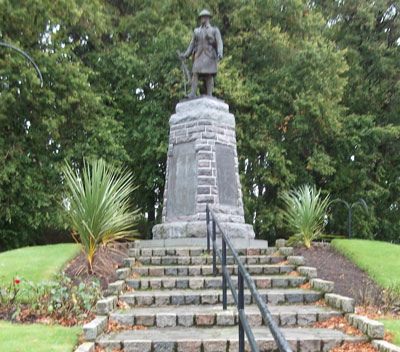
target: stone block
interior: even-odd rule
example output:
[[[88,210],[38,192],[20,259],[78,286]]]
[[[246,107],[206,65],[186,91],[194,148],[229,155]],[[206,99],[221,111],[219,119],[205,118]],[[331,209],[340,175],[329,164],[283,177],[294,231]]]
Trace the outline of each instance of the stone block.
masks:
[[[246,315],[248,322],[251,327],[257,327],[262,325],[262,319],[261,314],[257,312],[253,313],[247,312]],[[237,324],[239,321],[239,317],[237,317]]]
[[[276,288],[277,287],[287,287],[289,285],[289,281],[288,278],[282,277],[276,277],[272,278],[272,287]]]
[[[286,257],[291,256],[293,256],[294,251],[292,247],[280,247],[279,249],[279,253],[284,256]]]
[[[174,342],[166,341],[155,341],[153,344],[153,351],[156,352],[173,352],[175,347],[175,346]]]
[[[108,316],[98,316],[90,322],[84,325],[83,327],[83,331],[84,341],[95,341],[96,338],[103,332],[107,325],[108,320]]]
[[[188,276],[188,268],[186,267],[178,267],[177,274],[179,276]]]
[[[218,295],[205,293],[201,293],[201,304],[217,304],[219,299]]]
[[[270,292],[272,293],[268,293],[267,300],[268,298],[268,304],[280,304],[285,303],[285,295],[284,293]]]
[[[130,257],[135,258],[139,256],[140,254],[140,249],[134,248],[130,248],[128,251],[129,258]]]
[[[132,270],[133,273],[139,276],[147,276],[149,273],[149,268],[147,267],[133,267]]]
[[[203,341],[203,346],[204,352],[226,352],[227,344],[227,340],[223,339],[216,339],[214,340],[209,340]]]
[[[313,267],[312,267],[300,266],[302,267],[298,267],[297,270],[301,275],[305,276],[309,279],[317,278],[317,269]]]
[[[150,327],[155,325],[155,316],[152,314],[137,314],[135,320],[136,320],[135,323],[137,325],[141,325],[145,326]]]
[[[180,265],[187,265],[191,264],[191,259],[190,257],[186,257],[182,256],[177,258],[177,263]]]
[[[185,289],[189,287],[189,280],[187,279],[182,279],[178,278],[177,280],[176,278],[176,288],[181,289]]]
[[[200,294],[187,294],[189,295],[185,295],[185,304],[192,305],[199,305],[200,303]]]
[[[116,270],[116,275],[119,280],[124,280],[130,275],[131,271],[131,269],[129,268],[121,268]]]
[[[202,289],[204,286],[204,279],[202,278],[193,278],[189,279],[189,288],[192,289]]]
[[[362,316],[355,314],[348,314],[347,318],[351,324],[372,339],[384,339],[384,324],[380,322],[367,318],[369,317]]]
[[[152,305],[154,301],[154,297],[151,295],[137,295],[135,298],[136,304],[140,306],[148,306]]]
[[[210,326],[214,325],[215,321],[215,314],[213,313],[198,313],[200,314],[196,314],[195,319],[196,325],[201,326]]]
[[[277,239],[275,245],[275,247],[279,249],[279,248],[284,247],[285,247],[286,241],[285,239]]]
[[[108,287],[108,293],[112,295],[116,295],[120,294],[123,290],[124,285],[124,281],[123,280],[119,280],[109,284]]]
[[[282,326],[292,326],[296,325],[297,320],[296,317],[296,313],[286,312],[288,313],[284,312],[280,314],[280,322]]]
[[[116,321],[122,325],[131,326],[135,325],[134,324],[134,315],[130,314],[121,313],[117,311],[115,311],[110,314],[110,320],[115,321]]]
[[[209,276],[213,274],[213,270],[212,266],[202,266],[201,269],[202,275],[205,276]]]
[[[127,267],[130,268],[136,264],[136,259],[131,257],[127,258],[124,258],[122,261],[122,265],[123,267]]]
[[[166,250],[163,248],[154,248],[152,252],[152,256],[155,257],[161,257],[166,255]]]
[[[141,256],[146,257],[151,257],[153,255],[152,248],[142,248],[141,251]]]
[[[171,296],[171,304],[174,305],[184,305],[185,303],[185,296],[182,294],[175,294]]]
[[[153,289],[161,289],[162,285],[162,280],[160,279],[149,279],[149,286]]]
[[[156,316],[156,324],[158,328],[171,327],[175,327],[176,325],[177,315],[174,313],[158,313]]]
[[[117,297],[115,296],[111,296],[104,299],[97,301],[96,308],[97,314],[102,315],[107,315],[114,310],[115,307],[117,303]]]
[[[190,327],[193,326],[194,322],[194,314],[190,313],[180,313],[177,315],[178,325],[186,327]]]
[[[320,351],[321,349],[321,345],[322,345],[321,341],[322,340],[317,337],[316,338],[304,339],[300,339],[299,344],[299,350],[302,352],[309,352]]]
[[[197,340],[193,339],[194,340],[178,340],[177,343],[177,352],[201,352],[201,348],[202,342],[201,340]]]
[[[200,276],[201,274],[201,267],[199,266],[190,266],[188,269],[188,275],[191,276]]]
[[[151,352],[151,347],[152,343],[151,341],[143,340],[125,340],[124,343],[124,351],[127,352]]]
[[[217,325],[224,326],[233,326],[235,323],[235,317],[233,311],[224,311],[226,312],[221,312],[217,313]]]
[[[289,256],[287,259],[289,264],[291,265],[300,266],[304,266],[305,264],[305,262],[304,257],[300,256]]]
[[[388,342],[383,340],[373,340],[372,343],[373,347],[379,351],[380,352],[400,352],[400,347],[399,347]]]
[[[160,265],[162,261],[162,257],[152,257],[151,260],[151,264],[154,265]]]
[[[175,251],[175,255],[179,257],[183,256],[184,257],[189,257],[190,255],[190,250],[185,248],[186,249],[181,248],[177,248]]]
[[[148,274],[151,276],[164,276],[164,268],[160,267],[152,267],[148,269]]]
[[[160,293],[156,295],[154,299],[155,299],[154,305],[157,306],[164,306],[170,304],[171,297],[169,293]]]
[[[321,292],[329,293],[333,292],[334,286],[334,282],[320,279],[312,279],[310,282],[312,288],[316,290],[323,291]]]
[[[164,289],[170,289],[175,287],[176,285],[176,279],[172,278],[164,278],[162,281],[162,285]]]
[[[150,265],[151,263],[152,257],[140,257],[139,259],[138,257],[138,262],[142,264],[143,265]]]
[[[312,312],[308,312],[306,313],[298,313],[297,316],[297,324],[300,326],[310,326],[314,325],[317,321],[317,314],[311,313]]]
[[[177,276],[178,274],[178,268],[176,267],[166,267],[165,270],[165,275],[170,276]]]
[[[175,257],[165,256],[163,257],[162,258],[161,263],[164,265],[172,265],[177,263],[177,261]]]

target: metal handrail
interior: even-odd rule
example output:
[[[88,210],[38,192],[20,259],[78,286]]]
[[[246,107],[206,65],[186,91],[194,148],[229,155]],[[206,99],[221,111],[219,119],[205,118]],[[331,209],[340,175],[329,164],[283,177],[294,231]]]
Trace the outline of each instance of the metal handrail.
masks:
[[[244,334],[246,334],[248,341],[253,352],[260,352],[248,321],[244,309],[244,281],[260,311],[264,322],[267,324],[278,347],[281,352],[292,352],[292,350],[276,323],[259,293],[253,280],[238,255],[230,240],[220,225],[218,220],[209,205],[207,203],[206,212],[207,240],[207,250],[210,255],[210,236],[212,236],[213,254],[213,276],[217,276],[216,256],[218,255],[222,268],[222,277],[223,281],[222,285],[223,293],[223,310],[227,309],[227,284],[229,285],[234,301],[238,310],[239,318],[239,352],[245,352],[245,345]],[[226,267],[226,250],[227,244],[238,267],[238,292],[237,292],[230,275]],[[222,240],[222,254],[217,245],[216,238],[216,234],[217,226],[221,234]]]

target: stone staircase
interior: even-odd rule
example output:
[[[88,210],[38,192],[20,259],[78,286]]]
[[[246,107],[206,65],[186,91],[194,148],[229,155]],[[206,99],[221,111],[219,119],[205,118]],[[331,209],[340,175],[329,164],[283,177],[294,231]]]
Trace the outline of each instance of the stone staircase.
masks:
[[[117,270],[119,280],[109,286],[107,298],[98,302],[97,306],[99,317],[84,327],[84,338],[110,350],[116,349],[131,352],[192,351],[201,352],[238,351],[238,314],[228,287],[228,310],[222,308],[222,281],[219,264],[217,278],[212,276],[212,255],[208,255],[202,241],[194,240],[156,241],[138,241],[129,251],[129,258],[123,259],[123,267]],[[311,290],[307,283],[316,276],[316,269],[305,267],[303,257],[293,257],[293,248],[285,247],[281,240],[279,248],[269,247],[266,241],[234,241],[235,247],[275,320],[294,351],[327,351],[346,342],[364,342],[364,337],[348,335],[339,330],[318,328],[313,327],[315,323],[343,315],[344,311],[317,304],[332,288],[329,282],[314,279]],[[245,290],[245,311],[261,351],[276,351],[276,345],[268,327],[264,325],[259,310],[253,303],[250,293]],[[228,252],[227,267],[236,285],[237,268]],[[116,331],[104,333],[108,318],[119,324],[120,328]]]

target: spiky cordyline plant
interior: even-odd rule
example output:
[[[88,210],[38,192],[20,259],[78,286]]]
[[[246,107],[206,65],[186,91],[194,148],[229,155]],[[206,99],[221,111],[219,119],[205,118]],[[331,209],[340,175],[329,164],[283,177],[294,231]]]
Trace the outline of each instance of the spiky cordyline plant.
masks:
[[[292,242],[302,243],[309,249],[312,241],[321,237],[324,224],[325,209],[329,201],[329,195],[324,198],[321,197],[320,191],[317,191],[315,187],[310,187],[308,184],[300,187],[296,190],[283,193],[281,197],[285,204],[285,208],[283,211],[283,219],[285,224],[290,231],[294,233],[290,240]]]
[[[135,216],[139,210],[131,210],[130,195],[136,189],[132,173],[121,170],[106,164],[102,159],[90,162],[84,160],[84,169],[80,172],[74,172],[70,165],[66,162],[62,169],[68,187],[67,202],[63,203],[67,213],[67,219],[72,230],[73,237],[88,260],[88,267],[89,273],[93,273],[93,263],[96,251],[99,245],[103,244],[105,246],[112,241],[124,238],[131,238],[138,233],[133,230]]]

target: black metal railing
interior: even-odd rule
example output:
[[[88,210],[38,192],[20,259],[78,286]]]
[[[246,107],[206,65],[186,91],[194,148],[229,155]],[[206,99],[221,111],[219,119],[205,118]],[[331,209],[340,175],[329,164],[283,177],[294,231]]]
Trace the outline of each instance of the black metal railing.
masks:
[[[217,276],[217,269],[216,256],[218,255],[221,264],[223,281],[222,285],[223,293],[223,310],[227,309],[227,284],[229,285],[234,301],[238,310],[239,320],[239,352],[245,352],[245,333],[253,352],[258,352],[259,350],[251,328],[248,322],[244,309],[244,281],[250,291],[254,303],[256,303],[260,311],[263,320],[269,328],[276,343],[281,352],[292,352],[291,348],[281,332],[263,300],[260,295],[253,280],[241,260],[232,243],[220,225],[214,213],[207,204],[206,211],[207,237],[207,250],[210,255],[210,236],[212,236],[213,254],[213,276]],[[226,267],[226,257],[227,245],[230,250],[238,268],[238,283],[237,293],[230,274]],[[222,254],[218,247],[216,235],[217,231],[217,226],[222,238]]]

